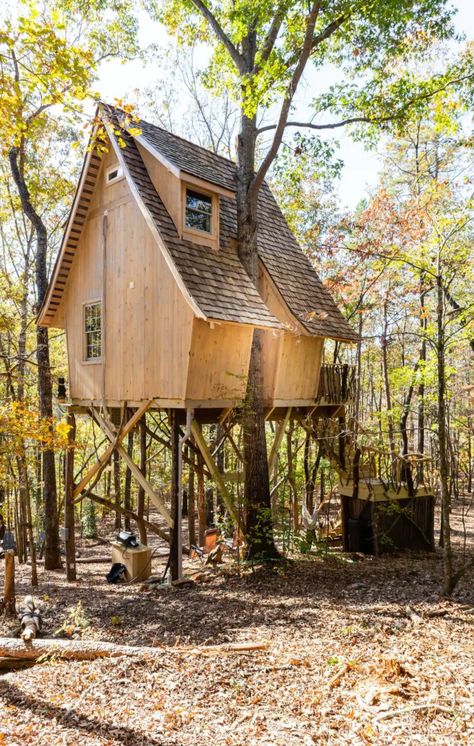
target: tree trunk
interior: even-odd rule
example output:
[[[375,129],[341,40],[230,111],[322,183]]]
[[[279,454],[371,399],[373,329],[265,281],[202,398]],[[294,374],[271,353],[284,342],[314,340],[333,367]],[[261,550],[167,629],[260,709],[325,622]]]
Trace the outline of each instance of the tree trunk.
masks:
[[[244,452],[245,479],[244,486],[244,505],[246,513],[246,530],[248,546],[248,558],[270,559],[280,557],[273,540],[272,516],[264,414],[262,397],[263,387],[261,352],[261,331],[255,329],[251,351],[247,390],[242,419]],[[257,288],[259,273],[257,247],[257,198],[250,195],[250,189],[254,176],[255,161],[256,119],[248,117],[242,112],[240,133],[238,139],[237,198],[238,250],[239,257],[249,277]]]
[[[76,423],[74,413],[68,413],[67,422],[70,428],[68,435],[68,449],[66,453],[65,468],[65,509],[64,513],[66,533],[67,533],[65,544],[66,554],[66,576],[68,581],[72,582],[76,580],[75,534],[75,512],[73,492],[74,488],[74,444],[76,432]]]
[[[448,440],[446,413],[446,379],[445,358],[444,299],[442,279],[438,273],[437,282],[437,352],[438,418],[439,467],[440,481],[440,487],[444,568],[444,592],[449,596],[454,589],[454,579],[453,558],[451,542],[450,511],[449,471]]]
[[[426,358],[427,354],[427,345],[425,337],[427,328],[427,315],[425,309],[425,301],[427,290],[422,290],[420,297],[420,327],[419,332],[422,337],[420,349],[420,354],[421,380],[418,389],[418,413],[417,417],[418,421],[417,425],[418,433],[418,437],[417,450],[420,455],[423,455],[425,451],[425,386],[424,382]],[[417,467],[417,478],[419,483],[423,483],[424,473],[424,468],[423,461],[420,460]],[[422,275],[419,282],[424,283],[424,276]]]
[[[22,209],[35,231],[36,239],[35,273],[36,279],[37,311],[40,308],[46,295],[48,283],[47,272],[47,254],[48,242],[46,226],[33,206],[22,167],[20,148],[14,147],[9,152],[9,159],[12,175],[19,193]],[[59,524],[57,506],[57,493],[54,450],[48,449],[43,452],[43,474],[42,472],[45,528],[45,569],[55,569],[61,566],[59,535]],[[38,369],[38,389],[40,413],[42,417],[52,419],[53,413],[52,383],[49,353],[49,340],[47,328],[37,327],[36,334],[37,347],[36,354]]]
[[[2,611],[8,616],[15,616],[15,555],[14,550],[7,550],[5,553],[5,567],[4,588],[4,592],[2,606]]]

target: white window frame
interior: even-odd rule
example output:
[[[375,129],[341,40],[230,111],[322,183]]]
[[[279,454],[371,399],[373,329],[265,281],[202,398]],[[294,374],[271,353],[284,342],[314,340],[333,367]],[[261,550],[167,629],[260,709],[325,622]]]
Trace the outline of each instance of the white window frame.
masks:
[[[105,173],[105,180],[106,186],[110,185],[119,181],[123,179],[124,175],[122,166],[118,163],[117,163],[107,169]],[[111,177],[111,174],[114,174],[115,171],[117,173]]]
[[[82,306],[82,327],[83,349],[83,362],[87,364],[96,364],[101,363],[103,359],[104,341],[103,316],[102,303],[102,298],[96,298],[85,301]],[[88,357],[87,353],[88,351],[86,324],[86,313],[88,308],[97,305],[100,307],[100,356],[96,357]]]

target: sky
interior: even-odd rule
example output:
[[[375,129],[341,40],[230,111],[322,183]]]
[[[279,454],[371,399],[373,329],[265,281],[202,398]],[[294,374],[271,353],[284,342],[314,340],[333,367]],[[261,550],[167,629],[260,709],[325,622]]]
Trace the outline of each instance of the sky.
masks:
[[[331,132],[331,137],[335,137],[339,144],[338,157],[342,158],[344,165],[341,177],[336,187],[341,206],[352,209],[376,186],[381,160],[376,151],[367,151],[362,144],[354,142],[342,129],[335,134]],[[117,61],[109,61],[102,66],[97,87],[103,100],[112,102],[115,98],[129,100],[131,93],[138,85],[142,87],[152,86],[157,79],[156,63],[146,65],[138,61],[131,61],[124,64]],[[163,28],[143,13],[140,17],[140,42],[143,47],[153,44],[163,45],[164,49],[170,40]],[[470,39],[474,39],[474,0],[453,0],[453,4],[458,10],[455,20],[456,30]],[[312,89],[315,83],[310,76],[300,94],[300,101],[312,99]],[[336,78],[331,70],[327,68],[325,84],[333,82]]]

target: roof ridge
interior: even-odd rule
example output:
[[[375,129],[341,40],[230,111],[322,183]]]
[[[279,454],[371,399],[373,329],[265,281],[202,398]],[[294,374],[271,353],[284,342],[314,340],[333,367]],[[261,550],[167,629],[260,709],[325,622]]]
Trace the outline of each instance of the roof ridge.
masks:
[[[154,123],[140,117],[139,121],[172,137],[201,150],[206,153],[214,157],[218,158],[235,167],[237,167],[236,161],[232,159],[215,152],[214,151],[177,134],[169,130],[155,124]],[[104,101],[99,102],[104,106],[112,109],[116,112],[119,112],[125,115],[129,114],[119,107],[115,106]]]
[[[237,167],[237,163],[233,160],[200,145],[177,134],[144,119],[140,118],[140,122],[144,122],[145,124],[166,134],[187,144],[199,149],[212,156],[218,158],[235,167]]]

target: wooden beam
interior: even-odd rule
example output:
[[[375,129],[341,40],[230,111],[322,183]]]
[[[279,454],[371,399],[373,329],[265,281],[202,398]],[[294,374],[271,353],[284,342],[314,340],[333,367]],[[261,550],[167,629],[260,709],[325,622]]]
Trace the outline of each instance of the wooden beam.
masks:
[[[109,460],[115,448],[115,444],[111,444],[104,452],[79,483],[74,489],[73,494],[73,499],[77,498],[99,470],[103,469]],[[137,425],[142,416],[153,403],[153,398],[142,404],[141,406],[124,426],[116,438],[117,444]]]
[[[278,452],[279,449],[291,415],[292,408],[288,407],[287,411],[283,420],[278,423],[274,439],[269,456],[269,472],[271,478],[276,467]]]
[[[191,426],[191,432],[209,470],[220,491],[223,500],[235,525],[239,527],[239,520],[233,504],[232,496],[228,490],[223,477],[216,464],[203,435],[201,427],[194,419]]]
[[[132,474],[161,514],[165,519],[169,527],[173,527],[173,520],[168,510],[160,496],[154,491],[144,476],[139,468],[134,462],[119,442],[116,442],[116,438],[108,423],[105,420],[97,411],[93,409],[93,415],[101,428],[110,440],[114,450],[116,450],[127,465]],[[125,427],[121,431],[121,440]]]

